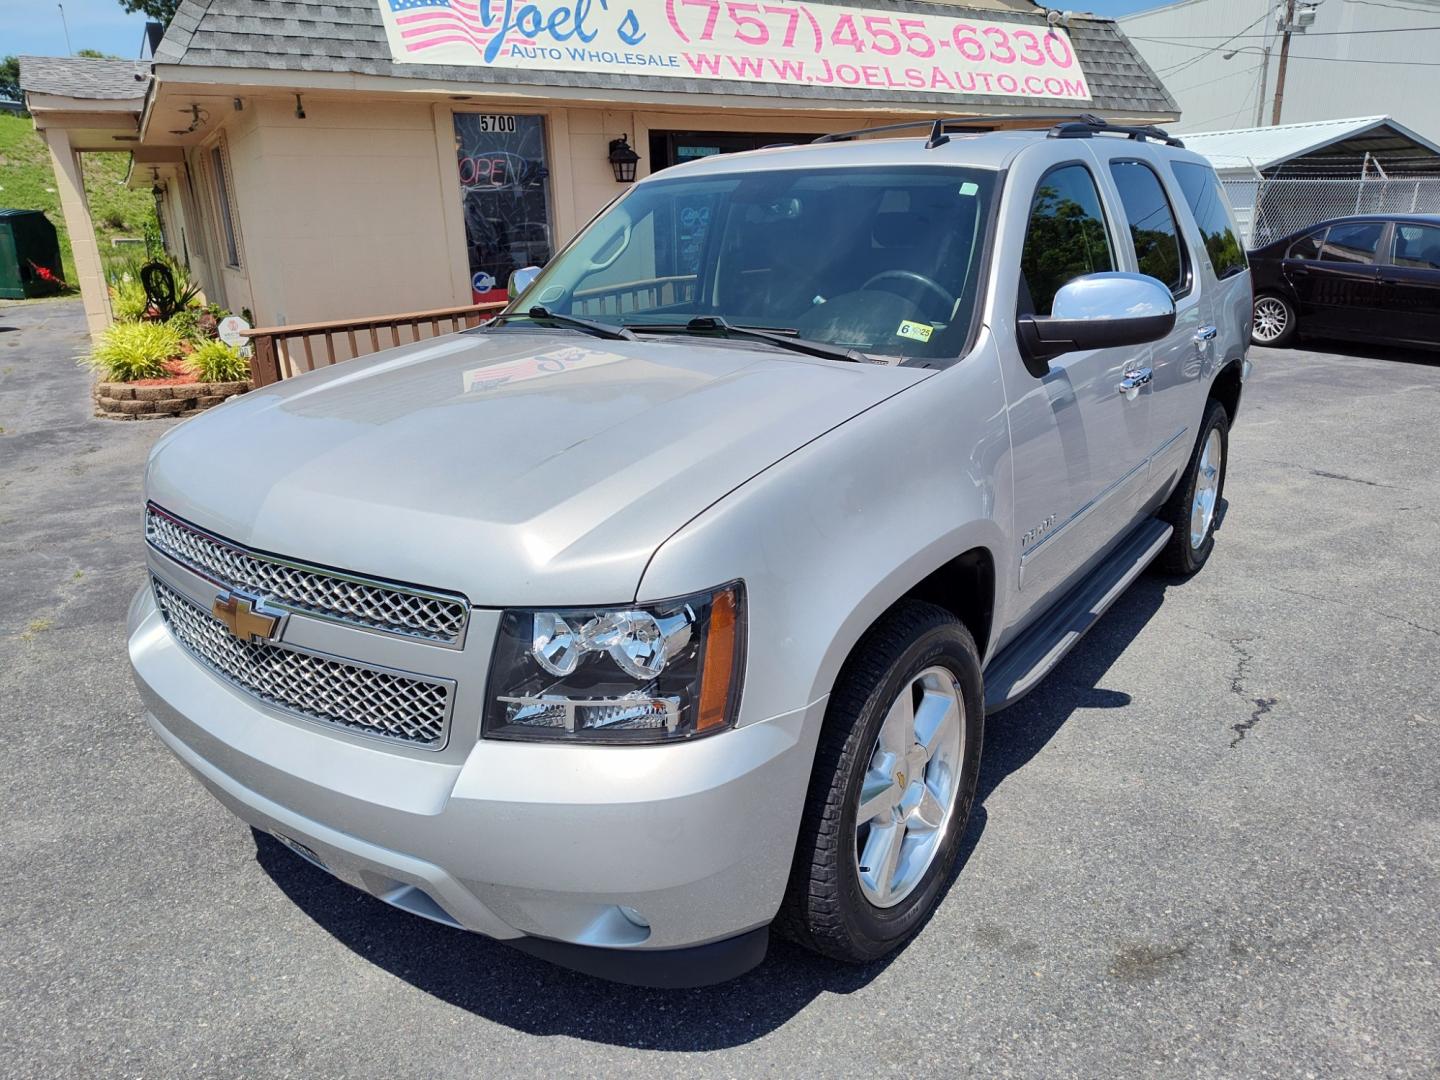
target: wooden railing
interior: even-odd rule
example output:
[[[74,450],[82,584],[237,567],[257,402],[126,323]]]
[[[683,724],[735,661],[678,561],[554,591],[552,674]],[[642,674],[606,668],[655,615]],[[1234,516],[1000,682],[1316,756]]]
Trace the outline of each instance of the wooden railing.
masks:
[[[374,352],[479,325],[495,312],[506,306],[504,302],[482,304],[361,318],[250,329],[243,333],[254,345],[251,367],[254,386],[260,387],[303,372]]]

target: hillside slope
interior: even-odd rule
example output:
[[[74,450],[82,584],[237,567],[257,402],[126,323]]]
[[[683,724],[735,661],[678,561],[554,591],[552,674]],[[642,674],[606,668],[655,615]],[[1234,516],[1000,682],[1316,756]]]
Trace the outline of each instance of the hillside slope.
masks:
[[[59,233],[65,279],[74,284],[75,272],[68,234],[61,212],[48,151],[29,117],[0,113],[0,208],[43,209]],[[154,200],[147,190],[131,190],[123,186],[131,155],[122,152],[82,155],[87,193],[102,258],[121,253],[110,244],[112,236],[144,237],[147,229],[155,229]]]

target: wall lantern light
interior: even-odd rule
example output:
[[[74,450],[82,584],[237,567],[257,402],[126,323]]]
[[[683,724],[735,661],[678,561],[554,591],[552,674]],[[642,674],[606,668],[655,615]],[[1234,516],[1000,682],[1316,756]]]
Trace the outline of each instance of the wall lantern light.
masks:
[[[633,183],[636,178],[636,167],[640,157],[628,142],[628,134],[622,134],[621,138],[610,141],[608,159],[613,169],[616,182]]]

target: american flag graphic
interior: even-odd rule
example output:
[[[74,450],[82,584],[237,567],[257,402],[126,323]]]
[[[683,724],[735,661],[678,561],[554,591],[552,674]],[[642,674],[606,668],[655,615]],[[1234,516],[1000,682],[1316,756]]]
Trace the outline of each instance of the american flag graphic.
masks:
[[[443,45],[466,45],[483,54],[491,45],[498,29],[482,21],[478,3],[471,0],[388,0],[407,53],[417,53]],[[534,41],[512,31],[505,41],[510,44],[534,45]]]

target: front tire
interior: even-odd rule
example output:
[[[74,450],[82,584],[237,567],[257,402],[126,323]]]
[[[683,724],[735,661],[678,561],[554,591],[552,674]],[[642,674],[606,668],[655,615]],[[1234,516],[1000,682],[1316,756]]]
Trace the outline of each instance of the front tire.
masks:
[[[1277,348],[1288,346],[1295,338],[1298,328],[1298,320],[1293,304],[1285,298],[1275,293],[1261,293],[1254,298],[1252,316],[1252,344]]]
[[[1220,502],[1222,498],[1228,458],[1229,417],[1224,405],[1212,398],[1207,404],[1199,435],[1188,467],[1176,489],[1157,516],[1174,528],[1171,537],[1159,558],[1160,567],[1172,575],[1189,576],[1197,572],[1207,561],[1213,549]]]
[[[822,729],[787,893],[774,926],[785,936],[823,955],[856,964],[874,960],[896,949],[920,928],[938,903],[965,832],[978,781],[984,718],[981,669],[977,649],[968,630],[949,611],[918,601],[904,601],[884,616],[863,638],[837,680]]]

